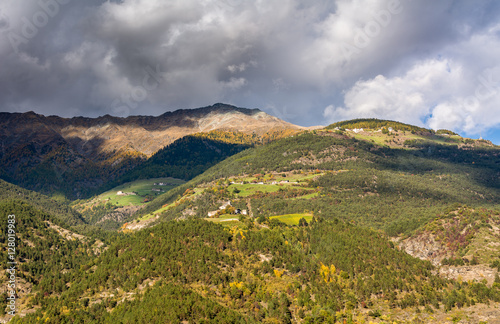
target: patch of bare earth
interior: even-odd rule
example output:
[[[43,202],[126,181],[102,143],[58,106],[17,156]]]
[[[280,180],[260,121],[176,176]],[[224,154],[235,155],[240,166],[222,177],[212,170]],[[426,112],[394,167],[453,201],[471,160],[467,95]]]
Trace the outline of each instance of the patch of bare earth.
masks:
[[[154,217],[153,217],[146,220],[135,221],[130,223],[126,223],[122,228],[124,230],[129,230],[136,231],[145,228],[155,221],[160,217],[158,216]]]
[[[86,237],[82,235],[75,233],[63,228],[58,226],[54,224],[49,221],[46,221],[50,228],[54,229],[60,235],[67,240],[78,240],[82,241],[87,238]]]
[[[430,314],[424,311],[422,307],[420,309],[421,313],[416,313],[414,308],[403,310],[405,311],[398,310],[391,314],[390,321],[374,321],[370,318],[374,323],[418,323],[425,324],[429,323],[436,324],[450,324],[454,323],[467,324],[476,324],[481,323],[496,324],[500,324],[500,303],[493,303],[493,302],[488,305],[484,304],[478,304],[468,307],[456,308],[448,312],[445,312],[442,307],[438,310],[434,310],[434,313]]]
[[[49,221],[46,221],[50,228],[54,229],[60,235],[65,239],[68,240],[78,240],[83,242],[88,240],[88,237],[87,237],[83,235],[72,232],[66,229],[60,227],[54,224]],[[104,248],[105,251],[107,248],[103,242],[99,240],[96,240],[92,247],[92,251],[91,252],[96,255],[98,255],[102,253]]]
[[[96,224],[102,223],[103,222],[109,220],[117,222],[121,222],[123,221],[141,209],[145,207],[143,206],[125,206],[116,209],[111,212],[100,219]]]
[[[497,270],[496,268],[492,268],[486,265],[475,265],[473,266],[441,266],[438,271],[440,275],[449,279],[453,279],[461,281],[480,281],[485,280],[490,287],[493,284]]]
[[[394,242],[397,243],[400,249],[405,251],[412,256],[423,260],[427,260],[431,262],[434,266],[439,266],[444,258],[450,257],[452,254],[448,252],[442,244],[436,240],[434,235],[426,233],[403,240],[397,239],[393,239]]]
[[[403,240],[393,239],[394,242],[403,250],[414,257],[424,260],[430,261],[433,265],[437,267],[436,273],[443,277],[467,282],[468,281],[475,281],[479,282],[486,280],[487,285],[491,286],[498,271],[494,268],[492,268],[485,264],[457,266],[443,266],[441,263],[443,259],[453,257],[453,253],[435,239],[434,235],[429,233],[425,233],[414,237]]]

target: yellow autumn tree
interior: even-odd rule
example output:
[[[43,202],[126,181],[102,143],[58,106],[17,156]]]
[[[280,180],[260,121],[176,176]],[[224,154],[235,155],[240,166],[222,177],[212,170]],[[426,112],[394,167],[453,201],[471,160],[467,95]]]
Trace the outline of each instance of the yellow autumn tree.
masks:
[[[322,263],[320,263],[320,274],[323,279],[326,283],[331,282],[334,280],[336,272],[336,269],[334,265],[333,264],[329,266],[325,265]]]
[[[274,273],[277,278],[281,278],[281,277],[283,274],[285,270],[284,269],[280,271],[279,269],[274,269]]]

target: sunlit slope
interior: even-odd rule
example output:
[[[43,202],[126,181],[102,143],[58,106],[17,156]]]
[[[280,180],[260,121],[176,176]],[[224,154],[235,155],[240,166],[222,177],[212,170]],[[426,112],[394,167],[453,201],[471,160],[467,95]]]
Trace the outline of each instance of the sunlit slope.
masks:
[[[175,218],[181,212],[187,210],[200,217],[206,217],[207,211],[217,209],[220,199],[234,199],[234,205],[246,210],[250,201],[255,217],[311,212],[326,217],[338,217],[369,226],[386,230],[391,235],[410,231],[417,228],[451,205],[458,204],[496,208],[500,200],[500,189],[499,148],[486,142],[463,139],[443,142],[448,136],[429,133],[410,134],[412,130],[404,132],[393,130],[386,132],[375,130],[376,135],[398,142],[399,137],[412,135],[424,137],[426,142],[386,145],[355,137],[359,134],[350,131],[332,130],[322,130],[306,132],[247,150],[230,157],[183,186],[159,197],[143,210],[143,214],[151,213],[178,200],[165,215]],[[185,191],[190,188],[204,190],[204,195],[191,200]],[[297,183],[277,183],[294,176],[303,176]],[[302,195],[291,194],[303,190]],[[308,199],[293,199],[301,196]]]

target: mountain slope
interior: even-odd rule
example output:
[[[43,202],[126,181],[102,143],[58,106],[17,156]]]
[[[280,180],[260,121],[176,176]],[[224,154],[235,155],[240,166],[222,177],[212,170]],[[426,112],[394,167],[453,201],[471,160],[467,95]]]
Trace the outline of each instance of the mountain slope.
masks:
[[[417,144],[403,145],[398,138],[410,135],[401,131],[385,134],[376,131],[372,133],[373,139],[385,139],[379,144],[370,137],[357,139],[358,133],[325,130],[311,132],[283,139],[247,150],[226,159],[192,181],[158,198],[141,211],[141,215],[154,214],[159,210],[170,218],[177,217],[183,208],[194,210],[199,217],[206,217],[207,211],[218,209],[217,202],[227,197],[237,200],[241,209],[248,209],[249,199],[256,217],[310,212],[351,220],[367,226],[384,229],[391,235],[411,232],[454,204],[465,204],[479,207],[496,208],[500,200],[500,149],[483,141],[469,141],[465,139],[455,142],[442,142],[448,137],[440,137],[428,131]],[[208,189],[203,196],[185,200],[169,210],[160,207],[172,204],[188,188]],[[302,192],[314,195],[309,199],[290,199]],[[278,183],[290,179],[288,184]],[[250,183],[244,187],[237,183]]]
[[[2,272],[1,279],[5,282],[11,281],[11,289],[2,288],[3,307],[0,308],[0,317],[2,322],[12,316],[3,317],[13,308],[5,308],[7,297],[11,295],[8,290],[16,292],[16,314],[20,313],[33,298],[41,298],[49,292],[60,293],[68,289],[66,284],[73,279],[69,274],[72,270],[90,261],[96,254],[100,253],[103,243],[99,241],[74,232],[57,218],[36,208],[25,202],[18,200],[0,201],[0,220],[5,226],[5,231],[0,232],[0,244],[2,257],[4,261],[16,262],[9,264],[10,269],[14,268],[10,273],[6,271]]]
[[[23,318],[16,317],[13,323],[35,323],[41,321],[52,323],[79,322],[111,323],[176,322],[188,321],[214,323],[247,323],[268,322],[291,323],[352,323],[379,317],[398,323],[416,319],[422,322],[443,322],[448,315],[463,314],[462,308],[472,306],[471,319],[478,321],[475,304],[493,303],[490,309],[496,316],[500,293],[498,287],[475,282],[465,283],[441,278],[436,275],[431,264],[412,257],[396,248],[380,233],[335,220],[329,221],[315,221],[300,227],[288,227],[281,224],[270,229],[251,223],[227,229],[218,224],[197,220],[165,223],[130,235],[120,235],[105,251],[77,269],[70,269],[61,279],[75,278],[69,287],[46,289],[44,298],[38,295],[31,301],[35,311]],[[58,275],[48,273],[46,281]],[[165,312],[165,307],[174,307]]]
[[[118,178],[167,145],[184,136],[196,133],[217,130],[238,132],[263,137],[276,132],[301,129],[300,127],[290,124],[256,109],[247,109],[221,104],[217,104],[209,107],[171,112],[155,117],[149,116],[133,116],[125,118],[113,117],[108,115],[97,118],[74,117],[70,119],[53,116],[46,117],[32,112],[21,114],[0,113],[0,135],[2,148],[0,152],[0,178],[30,189],[47,193],[60,192],[72,198],[86,196],[93,193],[107,182]]]
[[[188,180],[202,173],[210,167],[230,156],[250,147],[256,142],[248,140],[247,144],[231,143],[230,139],[212,139],[206,134],[195,134],[186,136],[163,148],[158,151],[146,161],[140,164],[129,173],[120,178],[120,181],[128,181],[142,178],[143,179],[158,177],[171,177]]]
[[[71,208],[64,204],[51,199],[48,197],[42,194],[24,189],[0,179],[0,201],[18,200],[31,205],[38,209],[59,219],[59,221],[71,226],[80,225],[84,225],[85,222],[80,214]]]

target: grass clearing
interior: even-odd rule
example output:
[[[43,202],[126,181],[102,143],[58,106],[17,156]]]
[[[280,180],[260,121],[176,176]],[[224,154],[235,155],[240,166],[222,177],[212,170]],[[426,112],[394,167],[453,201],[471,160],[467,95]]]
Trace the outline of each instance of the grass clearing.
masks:
[[[380,132],[374,132],[369,135],[366,135],[353,133],[354,137],[359,140],[365,140],[365,141],[374,143],[380,146],[389,146],[386,140],[390,137]]]
[[[139,219],[141,220],[145,220],[155,216],[155,215],[160,214],[164,212],[170,208],[175,206],[178,202],[178,200],[177,200],[173,202],[167,205],[166,205],[159,209],[151,213],[146,215]]]
[[[235,184],[232,184],[227,188],[231,191],[235,189],[239,191],[237,195],[240,197],[248,197],[258,192],[269,193],[276,192],[281,189],[287,190],[286,189],[291,186],[297,186],[306,189],[314,190],[314,188],[304,188],[303,186],[305,182],[314,178],[326,174],[323,172],[305,172],[307,173],[287,174],[286,176],[273,174],[272,176],[268,175],[259,178],[253,177],[234,178]],[[244,182],[242,184],[237,182]]]
[[[221,215],[217,218],[213,217],[209,218],[204,218],[204,220],[211,222],[220,224],[226,227],[231,227],[240,223],[239,220],[239,215],[231,214],[227,214],[225,215]]]
[[[238,196],[243,197],[247,197],[256,193],[259,191],[265,193],[269,193],[278,191],[278,190],[283,187],[279,185],[265,184],[234,184],[230,186],[229,185],[229,190],[234,190],[235,188],[239,191]]]
[[[112,204],[120,207],[134,205],[141,205],[145,204],[145,198],[154,199],[156,196],[166,192],[186,182],[185,181],[173,178],[155,178],[151,179],[147,179],[139,180],[123,184],[112,189],[98,196],[97,199],[106,201]],[[154,185],[156,184],[162,183],[165,185]],[[159,190],[161,191],[155,191],[152,189]],[[118,194],[120,192],[123,194]]]
[[[271,216],[270,219],[277,219],[288,225],[298,225],[301,218],[303,218],[309,223],[312,219],[313,217],[311,213],[306,213],[302,214],[291,214],[275,216]]]
[[[167,205],[165,205],[159,209],[156,210],[148,214],[147,214],[140,218],[140,220],[146,220],[164,212],[179,203],[184,199],[193,199],[198,196],[199,196],[203,193],[204,189],[200,188],[195,188],[194,190],[194,194],[187,197],[181,197],[178,199]]]
[[[318,197],[319,193],[320,192],[316,192],[302,196],[294,198],[291,198],[291,200],[302,199],[311,199],[317,197]]]
[[[390,142],[394,139],[393,135],[395,134],[396,138],[402,141],[409,140],[416,140],[426,142],[432,142],[436,144],[451,145],[455,145],[462,142],[462,137],[454,135],[450,136],[444,135],[439,135],[425,136],[414,134],[410,132],[392,132],[388,134],[383,134],[382,132],[374,131],[365,131],[361,133],[348,132],[350,135],[359,140],[363,140],[369,142],[371,142],[380,146],[386,146],[384,147],[393,146]]]
[[[232,179],[237,182],[243,181],[248,182],[258,182],[262,181],[262,182],[270,184],[274,181],[278,182],[283,181],[300,182],[312,179],[315,177],[320,176],[325,174],[325,172],[320,172],[300,171],[297,173],[293,172],[279,173],[269,173],[263,176],[259,177],[252,176],[240,177],[233,177]]]
[[[223,214],[225,215],[220,215],[220,216],[216,218],[216,217],[205,218],[205,220],[217,223],[230,221],[232,220],[239,221],[239,215],[233,214]]]

